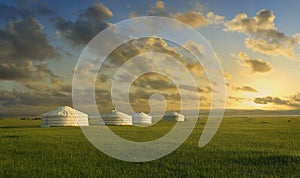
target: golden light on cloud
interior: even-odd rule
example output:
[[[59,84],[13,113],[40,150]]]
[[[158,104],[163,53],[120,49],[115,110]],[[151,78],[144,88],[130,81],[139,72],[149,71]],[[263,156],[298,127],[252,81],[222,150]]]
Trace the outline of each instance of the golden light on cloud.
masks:
[[[55,1],[47,3],[48,11],[41,14],[33,8],[37,2],[33,1],[28,2],[28,7],[24,7],[24,14],[15,3],[2,2],[1,6],[4,16],[0,17],[4,23],[0,28],[0,84],[0,113],[6,115],[15,115],[15,111],[19,114],[30,112],[37,115],[40,108],[46,109],[59,105],[72,105],[72,78],[78,52],[94,38],[98,33],[110,26],[115,26],[117,31],[118,20],[130,17],[151,16],[159,16],[176,19],[193,27],[203,35],[215,51],[225,72],[223,76],[226,80],[228,109],[300,109],[300,41],[299,24],[297,19],[279,7],[276,2],[270,9],[267,4],[256,4],[254,8],[247,8],[242,11],[238,8],[232,9],[229,17],[226,5],[217,10],[208,3],[190,2],[181,6],[179,2],[156,0],[152,2],[138,3],[118,2],[124,10],[116,11],[115,4],[109,1],[98,3],[86,3],[86,7],[80,7],[72,4],[72,11],[73,15],[72,19],[60,10],[55,10]],[[128,59],[146,52],[156,52],[168,55],[182,63],[196,80],[197,85],[203,108],[209,108],[211,96],[210,84],[204,67],[199,64],[184,48],[188,47],[200,55],[205,52],[204,47],[196,43],[191,39],[186,41],[182,48],[171,42],[158,36],[153,36],[148,38],[138,39],[122,44],[110,54],[99,73],[95,85],[98,104],[102,104],[110,110],[112,106],[109,89],[112,81],[112,76],[124,62]],[[170,88],[163,91],[169,95],[171,100],[170,105],[175,108],[176,103],[175,90]],[[154,88],[163,83],[168,86],[165,78],[157,77],[152,83]],[[136,92],[142,99],[149,96],[150,91]],[[91,77],[81,68],[82,76],[87,79]],[[156,59],[152,58],[148,60],[153,64]],[[87,67],[94,66],[94,63],[87,63]],[[286,3],[289,10],[295,8]],[[134,104],[139,107],[138,98]],[[184,90],[189,90],[189,86],[184,86]],[[164,23],[160,26],[166,30]],[[129,32],[136,27],[130,27]],[[42,102],[45,98],[49,102]],[[148,78],[150,83],[153,78]],[[109,40],[105,41],[109,46]]]

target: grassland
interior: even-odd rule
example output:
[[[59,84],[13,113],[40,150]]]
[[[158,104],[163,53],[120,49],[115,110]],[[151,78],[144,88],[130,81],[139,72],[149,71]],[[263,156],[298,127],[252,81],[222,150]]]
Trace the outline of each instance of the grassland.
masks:
[[[281,117],[276,118],[225,118],[217,133],[213,139],[205,148],[198,148],[198,142],[204,126],[203,121],[198,121],[197,125],[193,132],[186,142],[178,149],[171,154],[158,160],[144,163],[132,163],[116,160],[102,153],[92,146],[83,135],[80,128],[72,127],[67,127],[39,128],[40,120],[0,119],[0,152],[1,156],[0,171],[0,177],[300,177],[300,118],[294,117]],[[164,134],[168,129],[166,121],[157,126],[145,130],[153,134],[138,134],[143,136],[142,140],[152,139],[153,135],[160,136]],[[127,126],[121,127],[111,127],[113,131],[125,137],[134,139],[133,134],[142,129],[137,130]]]

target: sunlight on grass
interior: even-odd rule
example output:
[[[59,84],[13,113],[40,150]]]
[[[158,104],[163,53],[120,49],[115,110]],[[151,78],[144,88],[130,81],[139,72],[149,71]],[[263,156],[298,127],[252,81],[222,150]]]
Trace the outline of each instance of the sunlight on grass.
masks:
[[[169,155],[161,159],[144,163],[131,163],[113,159],[102,153],[92,146],[83,135],[79,127],[61,127],[39,128],[40,120],[0,119],[0,148],[1,160],[0,167],[1,177],[97,177],[101,176],[106,177],[138,177],[151,176],[155,177],[159,175],[163,177],[168,176],[174,176],[178,177],[189,176],[200,177],[198,176],[213,177],[258,177],[263,176],[296,177],[300,176],[300,150],[299,152],[300,142],[299,138],[300,132],[300,118],[293,117],[282,118],[225,118],[219,130],[211,142],[204,149],[197,146],[202,131],[205,124],[204,120],[198,121],[197,125],[192,134],[181,147]],[[135,140],[150,140],[165,134],[170,128],[167,122],[163,122],[155,126],[147,128],[147,133],[153,133],[153,135],[149,134],[136,134],[136,132],[141,132],[145,128],[111,127],[113,131],[125,137]],[[138,135],[141,138],[133,138]]]

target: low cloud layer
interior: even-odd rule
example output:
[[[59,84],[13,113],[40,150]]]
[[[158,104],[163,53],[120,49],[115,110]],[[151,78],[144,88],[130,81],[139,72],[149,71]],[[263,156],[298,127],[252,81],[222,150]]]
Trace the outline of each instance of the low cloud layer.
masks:
[[[268,96],[266,97],[258,97],[254,99],[254,102],[257,104],[267,104],[272,103],[278,105],[287,105],[288,103],[288,101],[286,100],[281,99],[278,97],[274,97]]]
[[[292,95],[288,97],[285,99],[283,99],[279,97],[268,96],[264,97],[257,97],[252,101],[257,104],[268,105],[266,104],[280,105],[287,106],[292,108],[299,109],[300,107],[300,93],[298,93],[293,95]]]
[[[249,86],[244,86],[240,87],[233,87],[233,89],[237,91],[250,92],[259,92],[257,90]]]
[[[300,44],[300,34],[296,33],[290,36],[288,36],[278,30],[275,26],[274,19],[275,21],[275,16],[273,12],[268,10],[263,9],[257,13],[254,17],[250,18],[244,13],[237,14],[233,19],[225,23],[225,31],[234,31],[245,34],[248,36],[245,41],[246,47],[260,53],[271,56],[276,56],[281,55],[291,59],[295,58],[294,49],[295,45]]]
[[[251,100],[249,98],[239,97],[229,96],[228,99],[233,100],[237,102],[242,102]]]

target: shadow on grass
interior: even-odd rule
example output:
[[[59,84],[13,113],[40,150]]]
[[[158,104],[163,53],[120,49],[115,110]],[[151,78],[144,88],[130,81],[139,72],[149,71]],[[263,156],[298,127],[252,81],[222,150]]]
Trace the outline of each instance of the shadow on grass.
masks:
[[[5,129],[18,128],[42,128],[38,125],[8,125],[6,126],[0,126],[1,129]]]
[[[0,136],[0,138],[17,138],[21,136],[16,135],[2,135],[4,136]]]

